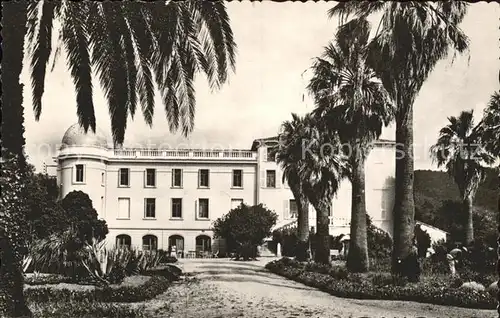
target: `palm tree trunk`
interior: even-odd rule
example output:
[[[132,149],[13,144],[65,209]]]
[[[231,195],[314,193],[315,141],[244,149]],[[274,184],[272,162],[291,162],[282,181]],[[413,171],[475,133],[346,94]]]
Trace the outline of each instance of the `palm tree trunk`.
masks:
[[[407,107],[398,102],[398,112],[396,118],[396,141],[395,184],[395,193],[393,215],[393,238],[392,269],[393,273],[400,274],[400,267],[397,265],[399,260],[405,259],[410,255],[414,231],[414,222],[415,210],[413,192],[414,175],[413,148],[413,108],[411,104]]]
[[[468,196],[463,201],[463,207],[467,217],[467,222],[464,229],[464,242],[465,246],[469,246],[474,240],[473,219],[473,201],[472,197]]]
[[[3,4],[3,20],[2,41],[3,57],[1,65],[2,71],[2,123],[1,128],[2,148],[2,158],[7,158],[10,153],[16,155],[21,174],[25,171],[26,163],[23,151],[25,142],[24,137],[22,95],[23,88],[19,80],[22,69],[24,52],[24,37],[26,33],[27,11],[27,1],[11,1]],[[31,313],[26,305],[23,293],[23,282],[20,252],[23,239],[17,235],[17,226],[10,232],[5,230],[3,221],[0,231],[0,317],[30,317]],[[3,202],[7,210],[2,212],[10,214],[17,212],[14,202]],[[1,216],[7,224],[9,220],[16,220],[15,215]],[[17,200],[11,196],[12,200]]]
[[[352,184],[352,200],[351,213],[350,236],[350,244],[347,259],[347,269],[352,272],[368,272],[369,265],[367,235],[367,231],[365,185],[365,175],[364,160],[357,158],[351,161],[352,167],[352,176],[351,180]]]
[[[498,256],[497,265],[497,274],[500,275],[500,167],[499,165],[498,172],[499,172],[498,177],[498,205],[497,224],[498,228],[497,228],[499,235],[497,241],[497,258]],[[500,318],[500,289],[499,289],[496,296],[497,296],[497,311]],[[498,280],[497,283],[497,287],[500,287],[500,280]]]
[[[325,264],[330,264],[330,251],[329,222],[328,211],[329,201],[320,201],[316,203],[312,202],[316,212],[317,229],[316,236],[314,261],[318,263]]]
[[[13,154],[17,155],[20,167],[24,171],[26,162],[24,151],[25,140],[23,135],[24,131],[23,90],[23,86],[19,80],[22,69],[24,52],[24,37],[26,33],[27,11],[27,1],[11,1],[3,4],[4,10],[2,41],[3,58],[1,63],[2,75],[2,104],[1,108],[2,114],[1,134],[3,150],[7,150]]]
[[[306,261],[307,259],[308,240],[309,234],[309,221],[308,208],[307,201],[304,196],[300,194],[300,189],[295,199],[297,203],[298,211],[297,227],[298,235],[298,240],[296,254],[296,259],[299,261]]]

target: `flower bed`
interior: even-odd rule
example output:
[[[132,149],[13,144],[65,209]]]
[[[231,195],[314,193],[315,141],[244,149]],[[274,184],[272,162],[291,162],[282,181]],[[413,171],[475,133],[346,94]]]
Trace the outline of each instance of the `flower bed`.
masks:
[[[39,302],[48,301],[51,299],[57,299],[58,301],[107,302],[121,302],[125,303],[134,302],[138,302],[148,300],[166,291],[171,284],[171,280],[165,277],[159,276],[154,276],[143,284],[138,286],[123,286],[119,287],[111,286],[89,290],[74,290],[66,289],[44,288],[30,288],[25,290],[25,295],[30,302]]]
[[[105,303],[100,303],[85,301],[71,301],[63,302],[55,299],[51,301],[30,302],[29,306],[32,312],[34,317],[52,317],[63,318],[86,317],[108,317],[135,318],[144,317],[144,308],[128,308],[128,306]]]
[[[372,275],[369,280],[367,275],[345,273],[345,269],[317,264],[304,265],[293,260],[284,258],[267,264],[266,268],[274,273],[329,293],[335,296],[347,298],[413,301],[424,303],[480,309],[495,309],[497,304],[496,299],[486,292],[454,288],[435,282],[426,282],[410,284],[401,279],[383,276],[375,278],[378,274]]]

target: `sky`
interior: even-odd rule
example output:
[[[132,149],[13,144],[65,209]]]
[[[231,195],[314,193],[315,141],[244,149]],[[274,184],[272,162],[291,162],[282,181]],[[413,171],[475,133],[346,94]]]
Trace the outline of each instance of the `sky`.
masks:
[[[168,131],[163,106],[157,94],[153,129],[146,125],[141,114],[137,113],[133,122],[130,118],[125,136],[125,146],[144,147],[168,143],[173,146],[180,142],[196,148],[212,147],[237,148],[250,148],[254,139],[276,135],[282,122],[291,118],[291,113],[304,114],[313,110],[315,106],[305,90],[311,72],[305,72],[311,65],[313,58],[320,55],[324,46],[334,37],[338,23],[337,19],[327,17],[327,11],[335,4],[324,2],[266,2],[231,2],[226,4],[237,46],[236,71],[230,75],[229,81],[219,90],[212,93],[204,77],[199,76],[195,82],[197,105],[194,131],[188,139]],[[428,149],[437,138],[439,129],[446,125],[448,116],[458,116],[461,111],[474,109],[478,120],[492,93],[499,88],[500,51],[499,47],[500,31],[500,7],[496,2],[470,4],[468,13],[461,26],[470,39],[470,54],[440,61],[423,86],[414,104],[415,169],[436,169],[428,155]],[[42,103],[43,107],[40,121],[35,121],[32,109],[29,71],[26,66],[20,79],[25,85],[24,91],[26,152],[30,161],[40,171],[43,162],[51,163],[65,130],[72,124],[77,122],[75,93],[72,81],[65,64],[65,55],[61,54],[51,73],[49,65]],[[111,137],[111,126],[106,102],[97,80],[94,84],[94,101],[98,128]],[[387,127],[381,137],[394,140],[394,127]]]

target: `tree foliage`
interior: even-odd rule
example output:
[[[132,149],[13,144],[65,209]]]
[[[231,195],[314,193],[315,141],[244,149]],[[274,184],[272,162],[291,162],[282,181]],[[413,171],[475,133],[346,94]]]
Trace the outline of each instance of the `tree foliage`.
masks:
[[[103,240],[109,231],[106,222],[103,220],[99,220],[97,212],[93,207],[92,202],[88,195],[81,191],[72,191],[66,195],[64,199],[61,201],[61,205],[65,212],[66,223],[68,227],[74,229],[78,238],[83,242],[91,243],[93,238],[97,239],[99,241]]]
[[[231,210],[226,214],[214,222],[213,229],[215,237],[226,239],[227,246],[229,251],[236,253],[237,257],[246,260],[257,257],[257,247],[263,244],[265,238],[270,237],[272,227],[275,225],[278,217],[276,213],[266,208],[261,204],[253,206],[242,204],[238,207]]]
[[[30,62],[33,107],[37,121],[41,114],[46,72],[52,49],[53,26],[57,20],[61,25],[55,56],[57,58],[61,50],[65,50],[67,63],[76,91],[76,104],[79,123],[86,129],[96,130],[94,108],[92,78],[95,72],[107,99],[114,141],[118,144],[123,143],[128,115],[133,118],[139,105],[146,123],[151,126],[154,113],[155,83],[160,93],[170,130],[177,131],[180,127],[185,135],[193,130],[196,103],[194,83],[196,73],[203,72],[212,88],[217,88],[226,82],[229,70],[234,70],[236,47],[225,6],[222,1],[91,2],[53,1],[34,2],[29,2],[27,13],[29,22],[27,30]]]

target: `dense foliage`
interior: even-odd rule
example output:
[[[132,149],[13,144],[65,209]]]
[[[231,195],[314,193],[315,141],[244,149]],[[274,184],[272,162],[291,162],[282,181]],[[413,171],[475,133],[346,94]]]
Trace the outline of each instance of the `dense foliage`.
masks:
[[[90,243],[94,237],[97,241],[103,240],[108,233],[109,232],[105,221],[100,219],[99,221],[97,212],[93,207],[92,202],[88,195],[81,191],[73,191],[68,193],[61,202],[61,205],[65,212],[66,222],[70,227],[76,230],[77,237],[84,242]]]
[[[264,239],[271,235],[271,229],[276,223],[278,216],[273,212],[264,207],[262,204],[251,206],[242,203],[239,207],[231,210],[213,223],[214,236],[226,239],[228,251],[236,253],[237,257],[246,260],[257,257],[257,247],[263,244]]]
[[[124,303],[139,302],[148,300],[164,292],[171,284],[170,280],[161,276],[154,276],[145,283],[139,286],[124,286],[116,288],[110,287],[98,288],[90,290],[80,291],[64,289],[44,288],[32,288],[25,290],[25,296],[31,301],[41,302],[56,299],[59,301],[70,301],[111,302],[120,302]]]
[[[27,192],[26,190],[27,184],[24,171],[20,168],[19,160],[17,156],[12,156],[3,149],[2,158],[2,163],[0,169],[0,185],[2,193],[0,203],[0,316],[10,313],[14,313],[24,315],[28,315],[29,311],[25,304],[23,296],[22,283],[23,279],[21,269],[21,262],[24,256],[27,252],[27,247],[28,229],[25,225],[25,218],[28,207],[26,203]]]
[[[334,267],[318,264],[305,266],[291,259],[283,259],[266,264],[266,268],[274,273],[329,293],[334,296],[358,299],[377,299],[411,301],[449,306],[455,306],[482,309],[496,309],[496,299],[488,292],[473,291],[450,286],[452,284],[437,277],[431,277],[429,281],[415,284],[410,284],[403,278],[386,273],[351,274],[342,267]]]
[[[415,219],[434,226],[450,233],[450,242],[460,241],[463,236],[463,225],[467,216],[459,199],[459,195],[457,187],[452,180],[445,172],[420,170],[415,172],[415,202],[416,210]],[[475,241],[483,245],[492,247],[496,246],[497,232],[496,223],[498,204],[498,180],[497,173],[492,169],[488,169],[485,180],[480,186],[477,192],[473,210],[474,233]]]

